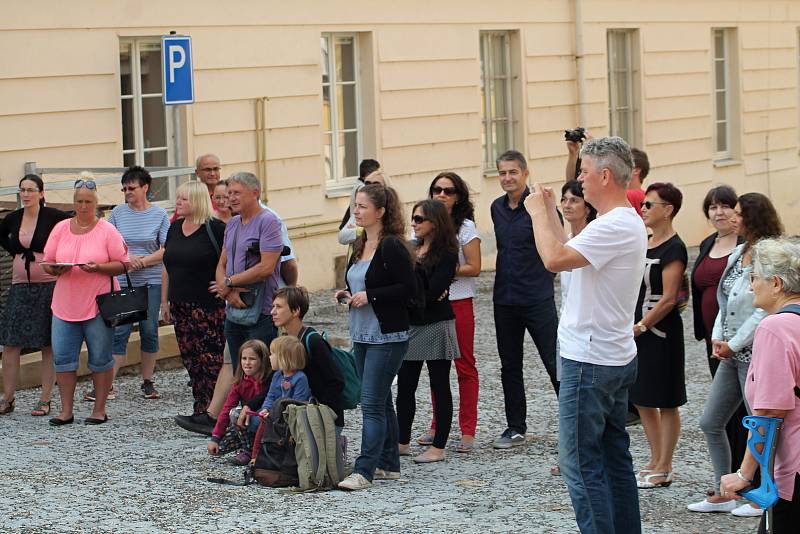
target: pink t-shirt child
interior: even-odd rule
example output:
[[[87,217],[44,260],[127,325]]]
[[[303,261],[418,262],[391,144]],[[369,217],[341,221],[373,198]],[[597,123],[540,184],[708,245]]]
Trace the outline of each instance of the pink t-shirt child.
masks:
[[[755,333],[752,359],[748,372],[745,390],[746,397],[752,410],[787,410],[777,448],[774,469],[774,475],[780,498],[788,501],[792,501],[796,473],[800,473],[800,400],[796,397],[794,389],[800,382],[800,316],[789,313],[769,315],[761,321]]]
[[[91,231],[85,234],[75,235],[70,228],[71,218],[58,223],[51,233],[45,247],[44,254],[44,262],[75,263],[95,262],[99,264],[115,261],[129,262],[127,248],[122,237],[115,227],[106,221],[101,219]],[[51,308],[55,316],[65,321],[77,322],[95,318],[99,312],[95,299],[97,295],[110,293],[113,279],[114,289],[119,289],[119,285],[114,278],[103,274],[86,272],[79,267],[73,267],[58,277],[54,291]]]

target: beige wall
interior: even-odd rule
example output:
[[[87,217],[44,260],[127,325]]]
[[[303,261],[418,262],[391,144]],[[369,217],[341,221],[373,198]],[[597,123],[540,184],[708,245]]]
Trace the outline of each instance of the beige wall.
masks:
[[[119,37],[161,35],[173,30],[193,36],[196,98],[184,116],[186,164],[203,152],[220,154],[227,174],[236,170],[256,171],[255,99],[267,97],[265,134],[269,204],[287,220],[301,263],[301,281],[314,289],[333,285],[333,256],[343,253],[334,236],[347,197],[326,197],[322,152],[322,109],[319,35],[326,31],[364,32],[361,36],[363,86],[366,144],[393,177],[404,201],[412,202],[424,195],[430,179],[441,170],[454,170],[468,181],[476,195],[477,218],[489,267],[494,253],[488,205],[501,192],[495,177],[483,175],[481,150],[479,30],[517,30],[517,147],[530,157],[534,180],[557,184],[563,180],[565,157],[562,129],[578,125],[573,2],[562,0],[513,0],[493,3],[475,0],[408,1],[400,3],[357,1],[236,2],[235,8],[211,1],[51,2],[15,2],[0,23],[0,186],[15,185],[26,161],[36,161],[40,167],[120,166],[122,159],[119,89]],[[653,164],[650,180],[674,181],[685,193],[685,207],[675,222],[685,241],[695,244],[709,231],[698,205],[710,185],[726,181],[740,192],[761,191],[771,196],[791,232],[800,232],[798,173],[798,34],[800,3],[785,1],[684,0],[662,1],[587,0],[582,2],[587,126],[596,136],[608,132],[607,28],[640,28],[642,146]],[[732,165],[716,167],[712,160],[712,120],[711,29],[715,27],[738,27],[740,158]]]

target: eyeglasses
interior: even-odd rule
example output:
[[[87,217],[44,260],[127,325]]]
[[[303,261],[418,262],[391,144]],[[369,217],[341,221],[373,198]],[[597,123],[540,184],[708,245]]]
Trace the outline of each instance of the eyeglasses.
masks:
[[[135,190],[140,187],[142,186],[140,185],[136,185],[134,186],[123,186],[121,189],[122,192],[131,192]]]
[[[30,194],[31,193],[36,193],[41,191],[37,188],[19,188],[18,192],[21,194],[26,193]]]
[[[204,168],[198,169],[199,171],[206,172],[220,172],[221,168],[222,167],[206,167]]]
[[[74,189],[86,188],[90,190],[96,190],[97,186],[94,180],[87,180],[79,179],[74,182]]]
[[[663,202],[662,202],[645,201],[641,203],[640,207],[647,209],[652,209],[653,205],[657,204],[662,205],[669,205],[669,203]]]
[[[451,196],[456,195],[457,191],[455,187],[448,187],[433,186],[431,189],[431,195],[438,195],[443,193],[447,196]]]
[[[411,219],[413,224],[420,224],[426,221],[430,220],[420,215],[413,215]]]
[[[761,279],[770,278],[768,277],[760,276],[756,274],[752,271],[750,271],[749,274],[749,281],[752,285],[755,279]]]

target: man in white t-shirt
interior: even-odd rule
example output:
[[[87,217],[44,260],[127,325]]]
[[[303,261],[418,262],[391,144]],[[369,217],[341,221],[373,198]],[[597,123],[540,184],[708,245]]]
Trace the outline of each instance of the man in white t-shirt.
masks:
[[[630,148],[620,137],[589,139],[582,149],[581,176],[585,200],[597,209],[599,216],[574,238],[567,240],[559,220],[554,192],[537,184],[524,202],[536,231],[536,247],[546,267],[551,272],[572,270],[570,289],[558,329],[562,367],[559,401],[559,461],[562,474],[566,480],[580,530],[584,533],[614,532],[632,534],[641,532],[637,487],[629,447],[629,437],[625,427],[629,388],[636,380],[636,347],[633,336],[634,310],[644,270],[647,241],[645,225],[625,197],[633,165]]]

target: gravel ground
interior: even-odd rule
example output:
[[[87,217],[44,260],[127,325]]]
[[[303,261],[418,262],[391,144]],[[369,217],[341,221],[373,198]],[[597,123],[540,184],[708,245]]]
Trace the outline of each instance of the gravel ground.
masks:
[[[38,393],[34,390],[18,392],[17,411],[0,419],[0,532],[385,532],[577,532],[569,497],[562,479],[549,474],[557,459],[557,402],[532,342],[526,339],[529,443],[509,451],[493,451],[490,441],[505,429],[499,361],[496,350],[491,304],[492,272],[481,276],[476,307],[476,352],[481,379],[478,436],[479,449],[471,454],[450,453],[446,462],[420,466],[403,457],[401,481],[378,481],[370,490],[352,494],[336,491],[297,495],[269,488],[220,486],[206,482],[208,475],[239,479],[242,471],[206,454],[204,439],[175,427],[172,416],[191,409],[191,396],[184,369],[160,371],[155,381],[163,399],[152,401],[140,397],[138,376],[123,376],[118,382],[119,397],[109,404],[109,423],[95,428],[80,424],[52,429],[45,419],[27,415]],[[682,408],[683,432],[675,457],[676,482],[669,488],[639,491],[644,532],[672,533],[755,532],[757,521],[724,514],[695,514],[685,510],[686,503],[701,499],[713,476],[698,422],[710,382],[703,345],[693,341],[689,309],[684,315],[687,345],[688,404]],[[347,337],[346,315],[337,313],[330,304],[330,292],[316,293],[307,322],[334,335]],[[360,412],[348,412],[345,433],[350,438],[349,461],[357,454],[360,438]],[[631,427],[633,459],[639,465],[647,461],[647,445],[641,426]],[[420,387],[414,436],[423,432],[431,414],[425,387]],[[77,404],[76,423],[91,413],[88,403]],[[459,438],[456,423],[451,438]],[[453,371],[454,397],[458,391]]]

